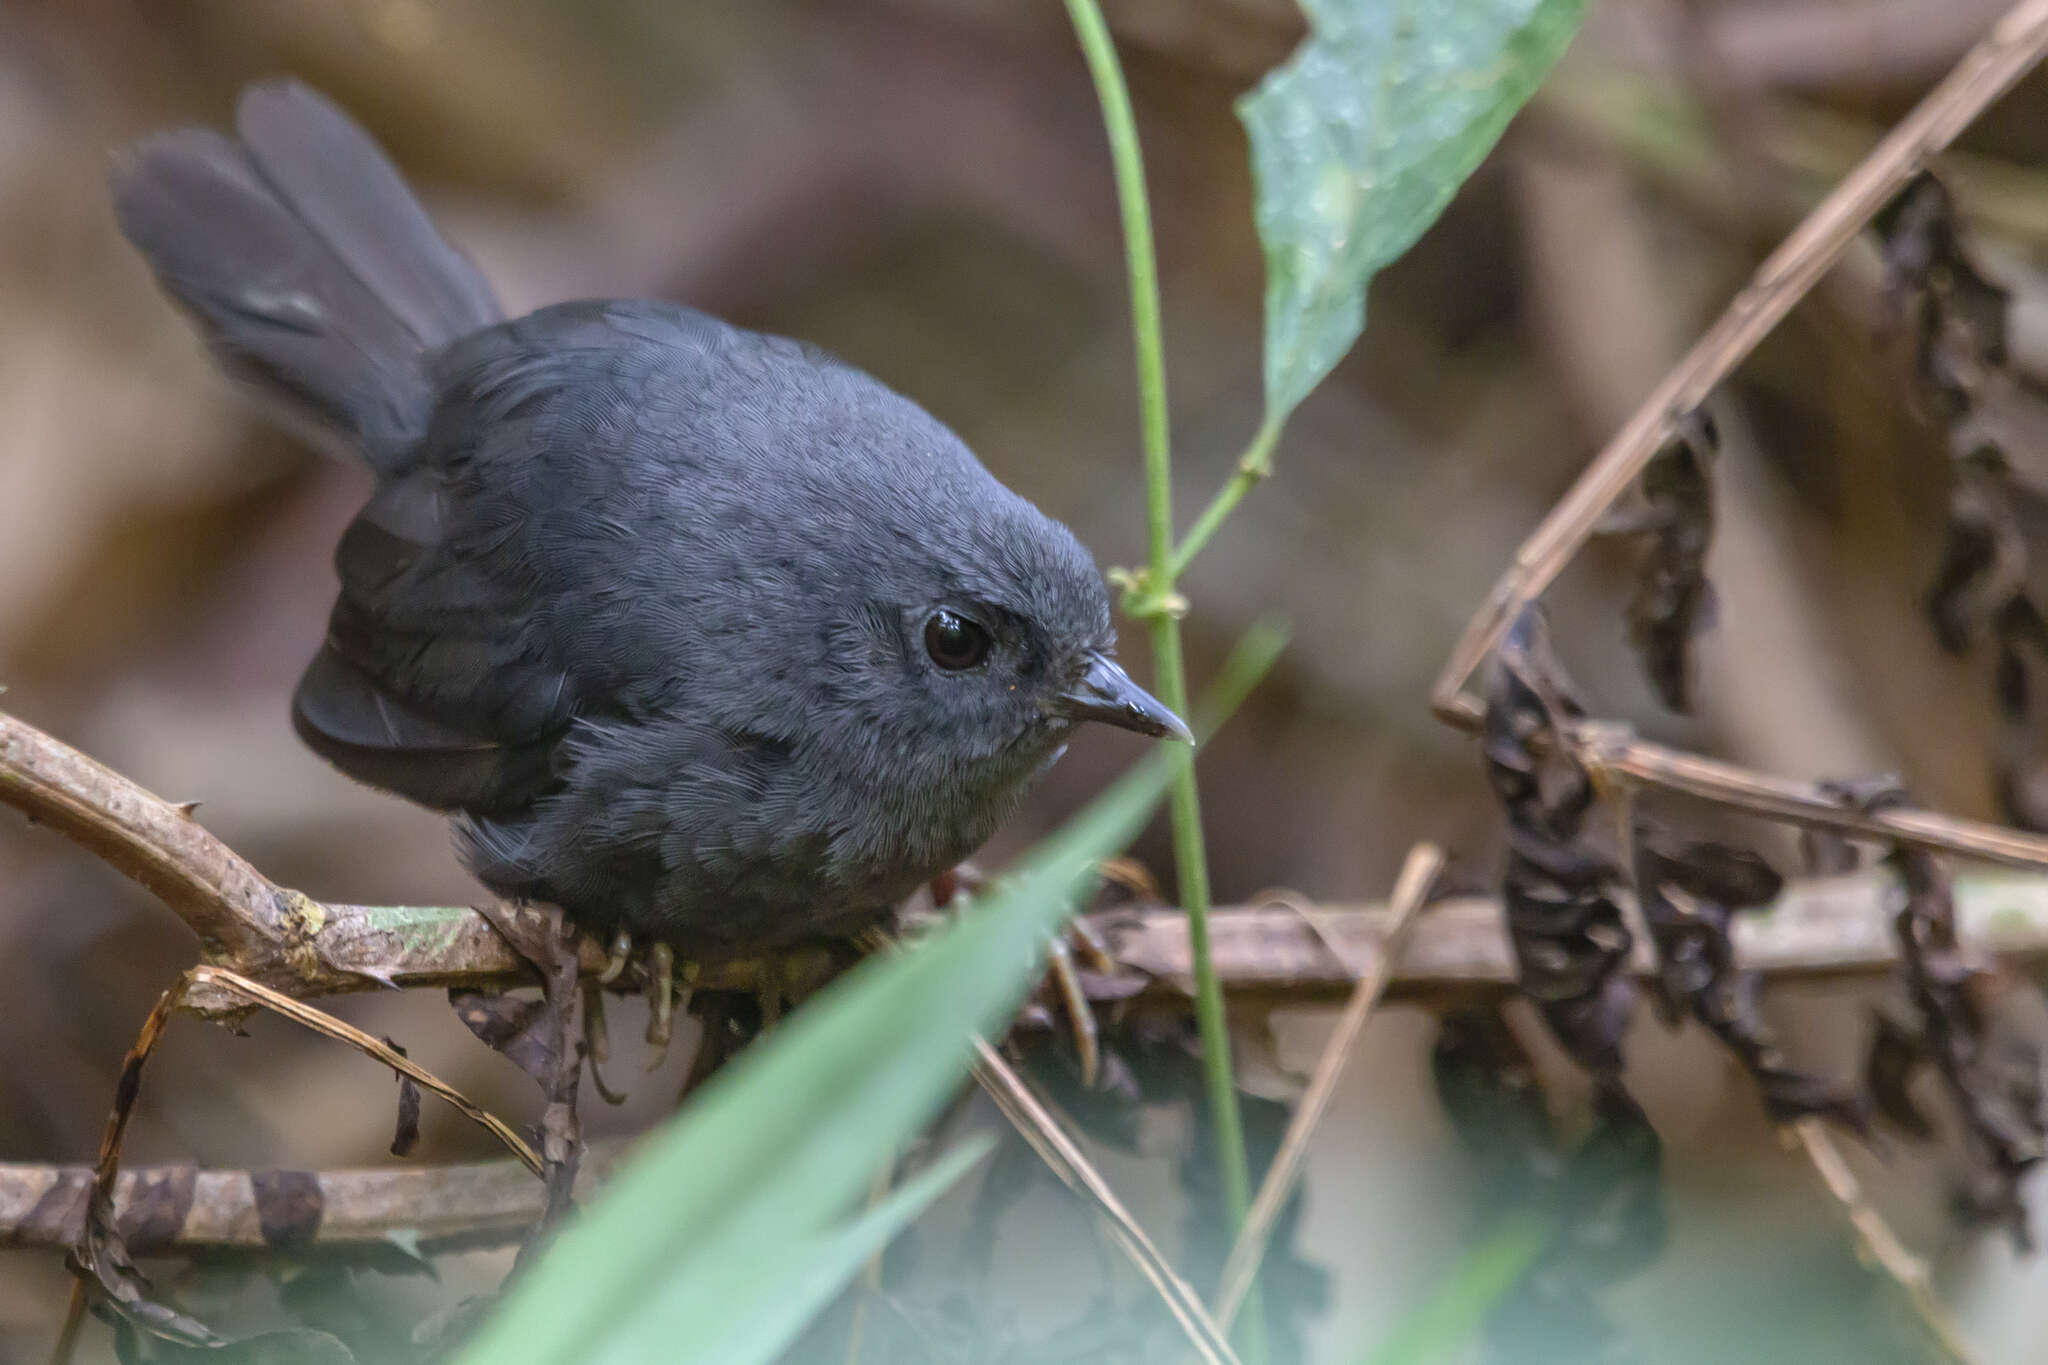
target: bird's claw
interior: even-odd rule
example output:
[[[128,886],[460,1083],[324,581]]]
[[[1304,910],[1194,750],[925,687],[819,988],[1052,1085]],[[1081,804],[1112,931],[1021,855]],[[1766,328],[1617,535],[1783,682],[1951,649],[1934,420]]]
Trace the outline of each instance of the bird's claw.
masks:
[[[672,947],[666,943],[657,942],[649,949],[647,990],[649,1007],[649,1020],[645,1040],[654,1050],[643,1067],[648,1072],[658,1071],[665,1062],[673,1031],[674,985],[674,955]]]
[[[1100,1041],[1095,1015],[1083,989],[1069,936],[1055,937],[1050,947],[1047,978],[1061,1002],[1070,1024],[1083,1088],[1092,1090],[1097,1082],[1100,1066]]]
[[[1077,960],[1091,970],[1107,973],[1114,968],[1108,951],[1094,931],[1076,919],[1050,946],[1046,980],[1068,1020],[1083,1087],[1093,1089],[1101,1073],[1100,1038],[1094,1011],[1084,989]],[[929,887],[937,911],[951,914],[969,897],[986,889],[989,879],[967,863],[934,878]]]
[[[590,1073],[594,1088],[605,1103],[614,1107],[623,1105],[627,1098],[626,1094],[610,1090],[599,1068],[610,1059],[608,1031],[604,1008],[602,978],[585,982],[583,986],[583,1026]]]
[[[627,965],[632,953],[633,943],[629,933],[621,930],[610,943],[610,955],[605,965],[596,978],[598,985],[609,986],[618,980]]]

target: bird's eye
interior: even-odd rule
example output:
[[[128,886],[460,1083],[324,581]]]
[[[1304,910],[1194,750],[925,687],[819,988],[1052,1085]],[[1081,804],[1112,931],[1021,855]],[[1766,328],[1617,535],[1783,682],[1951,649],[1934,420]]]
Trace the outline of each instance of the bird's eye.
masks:
[[[973,668],[986,660],[992,647],[991,637],[985,628],[975,621],[950,610],[940,609],[930,617],[925,625],[924,644],[930,657],[942,670],[957,671]]]

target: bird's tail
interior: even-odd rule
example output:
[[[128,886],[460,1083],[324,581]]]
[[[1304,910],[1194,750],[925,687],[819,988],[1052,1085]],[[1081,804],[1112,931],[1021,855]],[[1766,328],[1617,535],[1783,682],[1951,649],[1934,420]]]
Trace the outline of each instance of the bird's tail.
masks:
[[[433,405],[426,363],[435,350],[502,317],[496,299],[474,265],[443,239],[392,165],[368,135],[327,99],[295,81],[251,86],[240,99],[233,139],[203,128],[178,129],[147,138],[118,160],[111,179],[117,216],[124,234],[145,256],[162,286],[191,313],[225,367],[283,404],[290,414],[338,436],[380,470],[390,470],[423,433]]]

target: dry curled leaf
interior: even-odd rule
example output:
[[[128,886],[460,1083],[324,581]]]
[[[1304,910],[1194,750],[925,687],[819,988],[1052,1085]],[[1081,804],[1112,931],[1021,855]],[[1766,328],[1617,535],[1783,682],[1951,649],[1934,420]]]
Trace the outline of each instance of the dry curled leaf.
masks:
[[[1924,604],[1938,642],[1951,653],[1962,653],[1987,633],[1995,648],[1994,691],[2002,724],[1995,760],[1998,795],[2007,820],[2025,829],[2048,829],[2048,756],[2034,711],[2043,688],[2033,676],[2048,665],[2048,625],[2029,583],[2032,544],[2048,521],[2048,479],[2043,478],[2041,436],[2048,428],[2038,401],[2015,382],[2007,363],[2009,292],[1981,272],[1972,260],[1952,198],[1937,177],[1923,171],[1873,220],[1881,240],[1892,320],[1911,334],[1916,388],[1924,407],[1945,429],[1953,463],[1947,525],[1939,563]]]
[[[449,1000],[459,1019],[478,1039],[506,1057],[537,1082],[546,1086],[558,1059],[547,1020],[547,1002],[541,998],[450,989]]]
[[[2007,1027],[2010,994],[2036,989],[1976,959],[1959,941],[1951,880],[1942,861],[1925,851],[1896,845],[1886,858],[1903,884],[1904,900],[1895,918],[1903,978],[1915,1022],[1882,1021],[1867,1064],[1884,1113],[1909,1133],[1922,1133],[1932,1127],[1907,1089],[1920,1066],[1932,1065],[1961,1121],[1968,1165],[1957,1193],[1961,1213],[1975,1221],[2003,1225],[2023,1251],[2034,1244],[2021,1192],[2024,1179],[2048,1154],[2048,1105],[2044,1105],[2043,1068],[2048,1062],[2039,1035]],[[1866,804],[1901,805],[1905,797],[1895,790]]]
[[[1692,412],[1675,422],[1672,440],[1651,459],[1642,473],[1640,487],[1645,506],[1637,524],[1647,541],[1639,566],[1636,590],[1626,610],[1629,637],[1661,702],[1676,713],[1691,712],[1692,642],[1699,632],[1712,624],[1716,602],[1704,568],[1715,525],[1711,467],[1718,443],[1717,431],[1705,413]]]
[[[391,1155],[401,1158],[409,1155],[417,1145],[420,1135],[421,1092],[416,1082],[402,1073],[396,1073],[399,1085],[399,1097],[393,1138],[389,1148]],[[402,1057],[408,1055],[403,1047],[387,1036],[383,1041]]]
[[[1663,831],[1639,824],[1636,833],[1635,888],[1659,961],[1659,985],[1667,1021],[1687,1015],[1699,1020],[1732,1052],[1756,1082],[1772,1119],[1785,1123],[1809,1116],[1829,1117],[1861,1133],[1868,1127],[1867,1103],[1852,1090],[1789,1066],[1761,1018],[1757,999],[1760,977],[1738,967],[1730,931],[1735,915],[1770,904],[1783,888],[1781,875],[1755,850],[1710,841],[1680,842]]]
[[[1535,1002],[1552,1031],[1580,1065],[1610,1086],[1619,1086],[1623,1038],[1635,1001],[1635,987],[1624,970],[1633,942],[1615,897],[1621,879],[1613,862],[1589,844],[1583,828],[1595,794],[1591,781],[1559,741],[1564,726],[1580,712],[1552,658],[1540,612],[1527,608],[1501,644],[1488,693],[1483,746],[1489,779],[1507,814],[1509,851],[1502,886],[1505,915],[1522,990]]]

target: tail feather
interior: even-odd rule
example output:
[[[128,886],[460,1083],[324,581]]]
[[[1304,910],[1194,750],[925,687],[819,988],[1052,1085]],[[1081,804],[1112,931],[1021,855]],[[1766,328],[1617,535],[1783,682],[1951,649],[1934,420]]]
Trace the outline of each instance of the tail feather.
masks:
[[[338,434],[379,469],[390,469],[423,432],[434,400],[425,365],[433,351],[500,318],[496,301],[475,267],[441,238],[392,165],[366,134],[326,99],[296,82],[276,82],[250,88],[238,110],[238,141],[204,129],[180,129],[146,139],[118,162],[113,175],[114,204],[123,231],[148,260],[163,287],[191,313],[227,367],[318,427]]]
[[[302,84],[279,81],[255,85],[243,94],[237,112],[237,131],[263,176],[345,269],[354,275],[425,347],[436,348],[499,319],[499,307],[491,289],[472,263],[444,241],[393,165],[363,131],[328,101]]]

